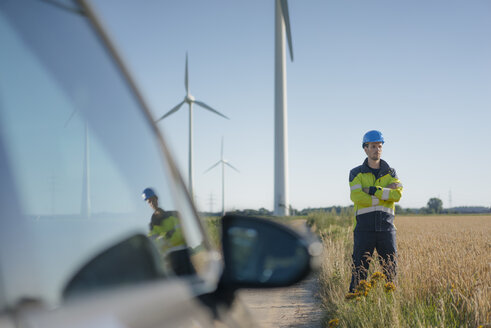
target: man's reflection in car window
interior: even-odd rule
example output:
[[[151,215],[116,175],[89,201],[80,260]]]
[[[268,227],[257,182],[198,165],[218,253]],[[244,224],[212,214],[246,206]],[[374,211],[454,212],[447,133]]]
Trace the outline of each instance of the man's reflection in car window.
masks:
[[[150,230],[149,235],[156,244],[164,259],[170,266],[176,275],[187,275],[194,274],[195,270],[190,260],[189,250],[186,243],[176,211],[165,211],[159,207],[158,200],[158,196],[152,188],[147,188],[142,192],[142,197],[150,206],[153,210],[149,226]]]

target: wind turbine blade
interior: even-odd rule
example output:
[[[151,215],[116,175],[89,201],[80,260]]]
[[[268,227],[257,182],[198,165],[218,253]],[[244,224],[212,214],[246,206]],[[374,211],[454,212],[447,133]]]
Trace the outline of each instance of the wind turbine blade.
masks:
[[[77,111],[75,108],[74,112],[73,110],[69,117],[65,123],[64,127],[67,127],[68,124],[71,120]]]
[[[291,58],[292,62],[294,60],[293,51],[292,40],[290,23],[288,7],[287,0],[280,0],[281,7],[285,24],[286,35],[287,37],[289,48]]]
[[[225,161],[224,160],[224,164],[227,165],[239,173],[241,172],[229,163]]]
[[[186,51],[186,56],[185,73],[185,82],[186,94],[189,94],[189,90],[188,75],[188,54]]]
[[[185,102],[185,100],[182,101],[182,102],[177,105],[168,112],[161,117],[157,120],[156,119],[156,123],[177,111]]]
[[[222,114],[216,110],[204,103],[200,101],[194,101],[195,103],[208,110],[214,113],[227,119],[229,119],[228,117]]]
[[[221,161],[218,161],[218,162],[205,171],[203,174],[207,173],[209,171],[221,163]]]

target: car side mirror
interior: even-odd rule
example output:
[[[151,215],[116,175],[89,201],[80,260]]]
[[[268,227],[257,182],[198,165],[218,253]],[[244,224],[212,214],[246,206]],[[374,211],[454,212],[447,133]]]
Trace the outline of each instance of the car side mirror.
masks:
[[[312,254],[312,244],[293,230],[283,225],[270,220],[234,215],[225,215],[222,220],[222,246],[225,265],[222,277],[221,284],[233,289],[245,287],[250,288],[281,287],[291,285],[303,279],[312,270],[312,257],[319,254]],[[316,244],[317,248],[322,246]]]

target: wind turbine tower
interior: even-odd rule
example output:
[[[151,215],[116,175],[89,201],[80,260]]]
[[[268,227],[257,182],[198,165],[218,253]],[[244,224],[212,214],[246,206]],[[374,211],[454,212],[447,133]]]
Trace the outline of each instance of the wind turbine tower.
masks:
[[[89,162],[90,164],[89,138],[88,125],[85,119],[85,126],[84,159],[83,184],[82,197],[82,216],[87,217],[91,217],[90,186],[90,171]]]
[[[194,200],[194,191],[193,150],[193,104],[197,104],[197,105],[222,117],[229,119],[228,117],[222,114],[208,105],[203,102],[197,100],[191,95],[189,90],[188,67],[188,55],[186,52],[185,77],[185,83],[186,95],[183,101],[178,104],[165,114],[156,121],[156,123],[162,120],[168,116],[179,110],[184,103],[187,103],[189,106],[189,144],[188,167],[188,187],[190,195]]]
[[[91,198],[90,193],[91,189],[90,184],[90,165],[89,134],[88,128],[87,119],[84,119],[84,159],[83,166],[82,189],[81,212],[81,216],[85,218],[91,217]],[[66,122],[64,127],[68,127],[67,126],[77,111],[75,109]]]
[[[288,171],[287,109],[286,63],[285,44],[285,31],[289,48],[291,60],[293,61],[293,53],[291,32],[287,0],[275,0],[275,163],[274,208],[274,214],[278,216],[289,216],[289,200]]]
[[[205,171],[204,173],[206,173],[214,168],[218,165],[221,164],[222,172],[222,216],[226,215],[225,214],[224,206],[225,200],[225,196],[224,198],[225,192],[225,165],[226,165],[238,172],[239,172],[235,167],[231,165],[228,161],[224,160],[223,153],[223,138],[222,136],[221,147],[221,156],[220,160]]]

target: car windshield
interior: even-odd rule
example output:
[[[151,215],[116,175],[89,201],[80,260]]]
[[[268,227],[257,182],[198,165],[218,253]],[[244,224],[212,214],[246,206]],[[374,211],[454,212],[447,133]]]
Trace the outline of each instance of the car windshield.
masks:
[[[0,43],[0,152],[2,211],[0,227],[0,300],[6,307],[27,300],[56,305],[62,300],[64,289],[77,272],[89,261],[106,249],[136,234],[151,235],[150,228],[154,228],[153,239],[161,252],[162,278],[174,273],[165,258],[165,253],[176,247],[198,253],[204,246],[205,238],[182,186],[176,182],[176,176],[167,174],[169,166],[161,151],[161,145],[149,125],[148,121],[114,63],[75,2],[54,3],[49,1],[1,1],[0,6]],[[150,226],[155,209],[142,198],[142,191],[149,187],[158,198],[158,206],[167,217],[172,217],[172,223]]]

